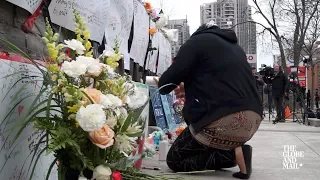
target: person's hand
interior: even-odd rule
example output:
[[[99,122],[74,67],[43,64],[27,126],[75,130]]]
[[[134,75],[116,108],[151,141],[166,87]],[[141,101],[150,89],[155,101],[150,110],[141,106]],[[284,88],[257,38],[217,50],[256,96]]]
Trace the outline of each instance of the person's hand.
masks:
[[[177,87],[174,91],[177,98],[184,98],[185,96],[185,92],[184,83],[180,83],[179,87]]]
[[[158,87],[159,80],[159,77],[154,77],[153,79],[155,82]]]

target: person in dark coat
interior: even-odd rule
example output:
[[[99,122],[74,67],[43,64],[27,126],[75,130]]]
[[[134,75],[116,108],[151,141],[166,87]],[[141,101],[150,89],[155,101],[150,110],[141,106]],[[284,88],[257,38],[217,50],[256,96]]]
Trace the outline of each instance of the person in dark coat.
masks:
[[[309,89],[307,92],[307,99],[306,97],[307,101],[307,108],[310,109],[311,105],[311,93]]]
[[[275,120],[273,121],[274,123],[279,122],[285,122],[285,107],[283,106],[284,98],[285,94],[287,90],[288,80],[287,76],[284,74],[279,65],[274,65],[274,70],[275,74],[273,78],[272,79],[272,91],[273,101],[276,107],[277,116]]]
[[[167,164],[169,168],[176,172],[199,171],[234,167],[236,165],[240,167],[240,172],[234,173],[233,176],[242,179],[247,179],[250,177],[252,170],[251,160],[252,156],[252,147],[244,144],[251,139],[258,129],[262,120],[263,110],[262,103],[256,86],[255,79],[252,75],[251,68],[247,60],[246,55],[242,48],[238,45],[238,41],[235,32],[231,30],[223,30],[211,22],[201,26],[181,47],[173,63],[162,75],[159,80],[158,84],[161,94],[168,94],[178,86],[184,90],[186,101],[184,112],[185,118],[189,125],[177,138],[169,150],[167,157]]]
[[[319,109],[319,103],[320,97],[318,91],[318,89],[316,89],[315,96],[315,101],[316,109]]]
[[[261,97],[262,103],[263,101],[263,90],[265,83],[263,79],[262,79],[260,74],[258,73],[257,72],[255,67],[252,67],[252,73],[256,80],[256,86],[259,93]]]

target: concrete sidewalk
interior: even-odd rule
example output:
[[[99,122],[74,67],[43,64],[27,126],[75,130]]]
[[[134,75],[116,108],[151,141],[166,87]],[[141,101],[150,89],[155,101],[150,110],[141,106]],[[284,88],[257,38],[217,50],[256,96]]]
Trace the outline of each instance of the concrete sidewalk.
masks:
[[[261,125],[259,130],[253,138],[248,144],[253,145],[253,173],[250,179],[255,180],[320,180],[320,128],[302,125],[288,121],[285,123],[279,123],[274,125],[267,120],[264,120]],[[239,171],[237,167],[223,171],[219,171],[203,174],[204,173],[189,175],[178,175],[187,179],[208,180],[216,179],[219,180],[234,180],[231,173]],[[160,167],[162,171],[156,171],[146,170],[150,174],[158,174],[171,173],[171,171],[167,168],[166,163],[153,160],[144,160],[144,166],[151,167]],[[304,157],[291,158],[284,158],[283,154],[285,145],[296,145],[296,151],[304,153]],[[297,165],[299,169],[283,169],[283,163],[286,162],[286,168],[293,167]],[[296,160],[296,163],[290,163],[289,160]],[[285,154],[289,154],[286,151]]]

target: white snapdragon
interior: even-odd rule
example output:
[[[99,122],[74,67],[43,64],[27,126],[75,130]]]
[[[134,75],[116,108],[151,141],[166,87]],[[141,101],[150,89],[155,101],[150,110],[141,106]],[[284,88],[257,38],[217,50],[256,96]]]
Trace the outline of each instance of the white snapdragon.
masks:
[[[82,43],[80,41],[73,39],[71,40],[66,40],[64,41],[66,45],[63,46],[66,47],[67,47],[73,50],[74,50],[80,55],[84,54],[85,49],[86,50]]]
[[[76,119],[83,130],[89,132],[97,130],[103,127],[106,121],[106,114],[103,109],[103,106],[98,104],[91,104],[85,107],[82,106],[79,110],[76,115]]]

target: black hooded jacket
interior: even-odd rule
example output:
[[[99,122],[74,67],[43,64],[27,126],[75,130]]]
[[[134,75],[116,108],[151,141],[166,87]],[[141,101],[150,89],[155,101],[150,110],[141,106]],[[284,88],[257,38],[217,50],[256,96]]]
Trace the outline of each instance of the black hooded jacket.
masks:
[[[210,28],[201,26],[180,49],[172,64],[162,75],[159,81],[159,87],[170,84],[178,85],[183,81],[185,85],[186,101],[186,112],[191,125],[196,133],[209,124],[227,115],[241,111],[247,110],[251,110],[261,115],[263,114],[262,104],[256,86],[255,79],[252,74],[250,66],[247,61],[246,55],[241,47],[237,43],[237,38],[235,33],[230,30],[223,30],[215,26]],[[177,86],[167,86],[160,89],[160,94],[166,94],[171,92]]]

